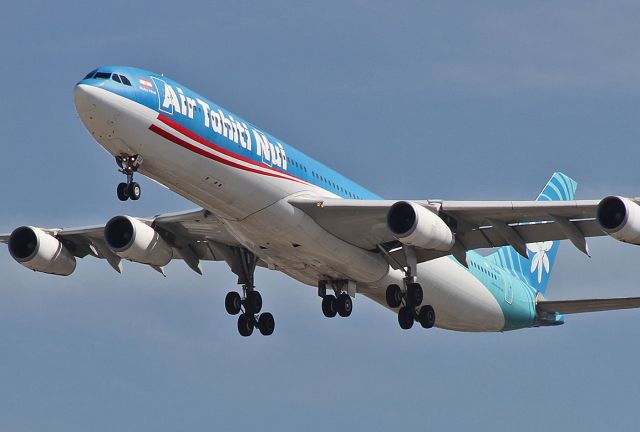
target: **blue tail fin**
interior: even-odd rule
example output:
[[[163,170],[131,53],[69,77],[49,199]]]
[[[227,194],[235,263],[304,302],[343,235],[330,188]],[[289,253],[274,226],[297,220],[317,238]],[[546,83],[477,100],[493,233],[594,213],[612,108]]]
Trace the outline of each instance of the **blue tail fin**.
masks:
[[[545,293],[549,279],[559,246],[559,241],[549,241],[537,243],[527,244],[529,258],[526,259],[520,255],[510,246],[502,247],[486,258],[491,262],[501,267],[542,293]],[[575,195],[577,184],[573,179],[561,173],[555,172],[538,197],[537,201],[573,200]]]

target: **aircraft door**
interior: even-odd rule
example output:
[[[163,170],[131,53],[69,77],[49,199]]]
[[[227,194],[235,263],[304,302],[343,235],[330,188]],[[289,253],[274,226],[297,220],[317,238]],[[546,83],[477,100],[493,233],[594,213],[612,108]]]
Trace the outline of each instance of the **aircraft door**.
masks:
[[[511,305],[513,302],[513,294],[514,296],[512,281],[511,277],[507,274],[503,274],[504,288],[504,299],[507,304]]]

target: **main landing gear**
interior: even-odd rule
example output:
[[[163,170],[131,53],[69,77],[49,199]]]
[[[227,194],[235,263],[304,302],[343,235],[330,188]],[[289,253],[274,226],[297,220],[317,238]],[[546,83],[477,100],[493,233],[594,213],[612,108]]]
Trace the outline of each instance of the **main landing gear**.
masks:
[[[275,321],[273,315],[268,312],[261,312],[263,303],[261,293],[255,289],[254,283],[254,273],[258,258],[247,249],[234,248],[232,254],[230,261],[232,271],[238,275],[238,283],[242,285],[242,297],[238,292],[232,291],[227,294],[225,300],[225,309],[231,315],[239,315],[237,325],[239,334],[245,337],[250,336],[255,328],[259,330],[261,334],[267,336],[273,334],[275,327]]]
[[[395,284],[389,285],[386,292],[386,300],[389,307],[396,308],[401,307],[398,311],[398,320],[399,324],[402,329],[408,329],[412,328],[414,321],[418,321],[423,328],[432,328],[435,323],[435,311],[431,305],[426,305],[419,307],[423,299],[423,291],[420,284],[413,282],[405,283],[407,289],[403,292],[399,286]]]
[[[342,317],[347,317],[351,315],[353,307],[353,303],[350,294],[355,294],[355,287],[351,281],[351,290],[349,281],[337,280],[331,281],[319,281],[318,293],[322,300],[322,311],[325,317],[330,318],[340,315]],[[327,294],[328,284],[333,290],[335,294]]]
[[[120,167],[119,171],[127,176],[126,183],[120,183],[117,188],[117,195],[120,201],[125,201],[129,199],[134,200],[138,200],[141,195],[141,189],[139,184],[133,181],[133,175],[138,169],[142,163],[143,159],[141,155],[135,155],[121,154],[115,158],[117,163]]]
[[[225,299],[225,308],[230,315],[235,315],[239,314],[237,326],[240,334],[245,337],[250,336],[253,332],[254,328],[258,328],[261,334],[266,336],[272,334],[275,328],[275,321],[273,315],[268,312],[263,313],[259,315],[262,307],[262,299],[260,293],[252,288],[243,285],[244,298],[241,298],[240,294],[234,291],[228,293]]]
[[[411,247],[404,246],[407,264],[403,281],[404,290],[396,284],[392,284],[387,287],[386,294],[386,301],[389,307],[394,308],[399,308],[398,313],[398,322],[401,328],[406,330],[412,328],[414,321],[419,322],[423,328],[433,328],[436,318],[434,308],[430,305],[422,305],[424,295],[422,287],[417,281],[417,261],[415,256],[415,252]]]

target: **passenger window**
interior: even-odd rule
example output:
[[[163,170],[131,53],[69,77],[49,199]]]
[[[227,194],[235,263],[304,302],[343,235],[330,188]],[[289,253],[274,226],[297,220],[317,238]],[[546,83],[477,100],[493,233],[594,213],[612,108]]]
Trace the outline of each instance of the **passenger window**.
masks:
[[[111,77],[112,79],[113,80],[119,83],[121,83],[121,81],[118,75],[114,73]]]
[[[120,78],[122,83],[128,86],[131,86],[131,82],[129,80],[126,76],[121,75],[119,76]]]

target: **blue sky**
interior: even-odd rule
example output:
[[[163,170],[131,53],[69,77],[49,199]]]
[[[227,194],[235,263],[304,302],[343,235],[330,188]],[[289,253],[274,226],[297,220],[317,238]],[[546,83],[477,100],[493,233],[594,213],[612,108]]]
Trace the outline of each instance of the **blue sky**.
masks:
[[[94,5],[43,1],[11,2],[3,7],[0,44],[3,111],[0,120],[2,150],[0,231],[7,232],[20,225],[73,226],[103,223],[115,214],[149,215],[192,208],[190,203],[144,178],[142,201],[121,203],[114,196],[120,176],[112,159],[90,138],[76,115],[72,100],[72,86],[91,69],[104,64],[127,64],[167,74],[387,198],[532,199],[554,170],[562,170],[579,181],[578,198],[598,198],[608,194],[638,195],[640,67],[638,5],[634,2],[363,2],[153,2],[112,1]],[[637,370],[640,311],[571,316],[563,327],[498,334],[462,334],[439,330],[400,332],[394,315],[359,297],[350,319],[324,319],[315,290],[263,269],[257,275],[267,309],[275,314],[277,327],[273,337],[240,338],[223,306],[224,293],[235,288],[235,279],[222,263],[205,264],[205,277],[197,276],[182,263],[169,264],[166,279],[147,267],[129,264],[119,276],[104,261],[82,259],[74,276],[62,278],[32,273],[12,261],[5,247],[0,249],[0,429],[13,431],[222,430],[257,427],[267,430],[388,429],[392,427],[497,430],[512,426],[524,431],[548,427],[571,430],[630,429],[636,426],[640,381]],[[605,238],[590,241],[593,258],[586,258],[567,244],[561,249],[548,294],[553,299],[640,295],[635,276],[640,249]]]

